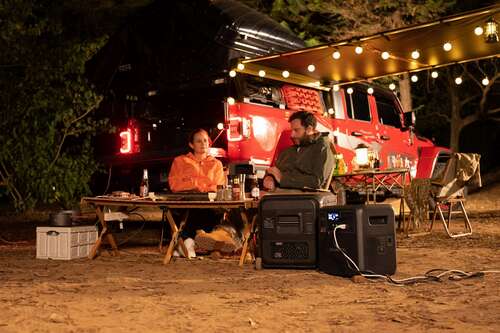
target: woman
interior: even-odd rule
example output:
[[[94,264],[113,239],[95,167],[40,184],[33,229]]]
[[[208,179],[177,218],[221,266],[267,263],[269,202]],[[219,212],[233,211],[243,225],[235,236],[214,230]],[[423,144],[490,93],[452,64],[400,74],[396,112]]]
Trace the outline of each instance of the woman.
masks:
[[[173,162],[168,179],[170,188],[174,192],[181,192],[185,191],[196,192],[215,192],[217,185],[225,185],[225,178],[222,163],[218,160],[208,154],[210,143],[210,139],[207,132],[203,129],[197,129],[190,134],[189,139],[189,146],[193,152],[176,157]],[[202,245],[202,249],[210,251],[215,249],[215,241],[211,238],[218,236],[217,241],[220,246],[224,245],[224,249],[231,253],[235,248],[234,242],[230,235],[221,229],[210,233],[221,218],[212,209],[194,209],[190,211],[189,219],[182,234],[183,238],[193,238],[197,236],[196,240]]]
[[[208,154],[210,143],[210,139],[207,132],[203,129],[197,129],[190,134],[189,139],[189,146],[193,152],[176,157],[173,162],[168,179],[170,188],[172,192],[192,191],[193,192],[215,192],[217,185],[223,185],[225,182],[225,178],[222,163],[218,160]]]

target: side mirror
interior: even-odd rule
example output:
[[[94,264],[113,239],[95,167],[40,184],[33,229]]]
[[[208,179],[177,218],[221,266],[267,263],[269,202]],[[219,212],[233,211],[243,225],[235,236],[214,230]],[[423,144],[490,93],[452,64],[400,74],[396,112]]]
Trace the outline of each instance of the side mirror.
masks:
[[[412,112],[407,112],[403,113],[404,117],[404,127],[407,128],[413,128],[415,125],[416,121],[415,112],[411,111]]]

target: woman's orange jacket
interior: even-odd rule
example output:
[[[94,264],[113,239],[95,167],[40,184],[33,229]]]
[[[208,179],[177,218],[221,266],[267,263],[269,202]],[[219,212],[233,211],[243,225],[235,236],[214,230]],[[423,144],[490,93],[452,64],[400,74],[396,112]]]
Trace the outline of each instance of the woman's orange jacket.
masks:
[[[170,188],[172,192],[187,191],[192,191],[205,192],[216,191],[216,186],[225,184],[225,177],[222,163],[215,158],[209,155],[204,160],[197,160],[193,153],[187,153],[189,154],[179,156],[175,158],[171,167],[168,180]]]

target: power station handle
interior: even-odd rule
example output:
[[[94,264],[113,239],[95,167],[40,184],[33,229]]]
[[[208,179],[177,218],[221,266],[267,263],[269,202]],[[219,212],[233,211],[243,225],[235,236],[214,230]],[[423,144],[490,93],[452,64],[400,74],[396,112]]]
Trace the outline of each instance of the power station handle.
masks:
[[[362,133],[360,132],[354,131],[350,133],[352,134],[350,135],[357,137],[362,136]]]
[[[55,231],[48,231],[46,234],[49,236],[55,236],[59,235],[59,232]]]
[[[382,135],[379,137],[383,140],[390,140],[390,137],[386,135]]]

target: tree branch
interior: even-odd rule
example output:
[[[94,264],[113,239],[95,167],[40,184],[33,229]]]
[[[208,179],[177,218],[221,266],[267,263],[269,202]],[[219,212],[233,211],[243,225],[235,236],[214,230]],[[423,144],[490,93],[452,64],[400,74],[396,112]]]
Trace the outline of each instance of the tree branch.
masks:
[[[478,114],[476,113],[469,115],[464,118],[462,118],[460,126],[462,128],[464,128],[474,122],[478,120],[479,118]]]

